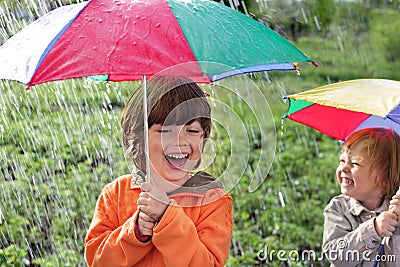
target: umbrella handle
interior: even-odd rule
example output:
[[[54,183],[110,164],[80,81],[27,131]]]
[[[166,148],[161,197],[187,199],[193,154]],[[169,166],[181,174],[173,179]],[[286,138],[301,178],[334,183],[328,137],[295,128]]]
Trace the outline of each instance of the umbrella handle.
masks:
[[[145,180],[146,182],[150,182],[150,166],[149,153],[148,134],[148,123],[147,104],[147,96],[146,75],[143,75],[142,78],[143,101],[143,105],[144,133],[144,139],[145,153],[146,169]]]
[[[374,261],[373,267],[377,267],[380,261],[377,260],[378,254],[380,259],[381,255],[382,256],[384,245],[387,239],[389,239],[388,237],[384,237],[381,242],[377,252],[376,257]]]

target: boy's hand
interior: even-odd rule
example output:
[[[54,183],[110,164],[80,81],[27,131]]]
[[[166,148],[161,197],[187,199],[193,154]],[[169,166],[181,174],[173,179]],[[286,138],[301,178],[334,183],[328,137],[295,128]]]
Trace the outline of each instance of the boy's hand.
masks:
[[[396,196],[395,194],[390,202],[389,210],[397,215],[397,221],[400,222],[400,196],[398,193]]]
[[[390,211],[385,211],[380,214],[380,215],[376,217],[375,222],[375,228],[377,232],[380,237],[388,237],[392,236],[394,231],[397,224],[397,216],[394,212]]]
[[[388,211],[383,212],[376,218],[375,223],[375,228],[379,236],[384,237],[384,236],[388,236],[388,237],[392,236],[394,231],[395,231],[395,228],[400,220],[400,197],[399,190],[397,194],[392,197],[392,199],[390,203]]]
[[[140,211],[139,213],[138,220],[138,227],[140,235],[145,236],[152,236],[153,232],[153,228],[155,224],[156,221],[149,216],[143,212]]]
[[[149,216],[156,221],[160,220],[168,206],[170,201],[168,197],[165,192],[161,191],[158,187],[148,182],[141,183],[142,192],[140,193],[137,201],[138,207],[141,211]]]

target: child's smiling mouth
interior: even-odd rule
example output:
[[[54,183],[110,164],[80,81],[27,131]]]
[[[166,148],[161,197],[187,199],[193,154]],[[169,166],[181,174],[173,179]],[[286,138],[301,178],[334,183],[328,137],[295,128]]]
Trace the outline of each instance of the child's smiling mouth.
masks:
[[[166,159],[168,164],[173,168],[178,169],[182,169],[185,165],[189,157],[189,154],[166,154],[165,157]]]
[[[341,185],[344,186],[349,186],[354,184],[354,181],[351,179],[345,177],[341,177]]]

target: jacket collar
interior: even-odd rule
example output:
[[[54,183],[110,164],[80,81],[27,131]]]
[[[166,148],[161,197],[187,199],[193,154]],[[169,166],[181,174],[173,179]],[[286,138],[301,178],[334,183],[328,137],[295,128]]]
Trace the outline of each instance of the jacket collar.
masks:
[[[371,211],[365,207],[357,200],[351,197],[345,196],[349,201],[350,205],[349,212],[354,215],[356,216],[360,216],[361,213],[366,212],[370,213],[373,212],[377,214],[379,214],[384,211],[388,210],[389,204],[387,200],[384,200],[381,206],[376,209],[373,211]]]

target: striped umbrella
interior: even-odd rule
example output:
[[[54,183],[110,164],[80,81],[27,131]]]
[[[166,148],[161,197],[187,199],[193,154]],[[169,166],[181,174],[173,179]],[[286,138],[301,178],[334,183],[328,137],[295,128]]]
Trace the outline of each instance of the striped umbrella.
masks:
[[[295,70],[298,62],[314,62],[288,41],[272,30],[253,19],[243,14],[216,2],[204,0],[92,0],[86,2],[64,6],[54,10],[26,27],[11,38],[0,47],[0,79],[16,80],[30,86],[46,82],[88,76],[100,76],[105,80],[117,81],[140,80],[145,75],[149,77],[170,67],[182,64],[178,74],[191,78],[197,82],[207,83],[240,73],[275,70]]]

